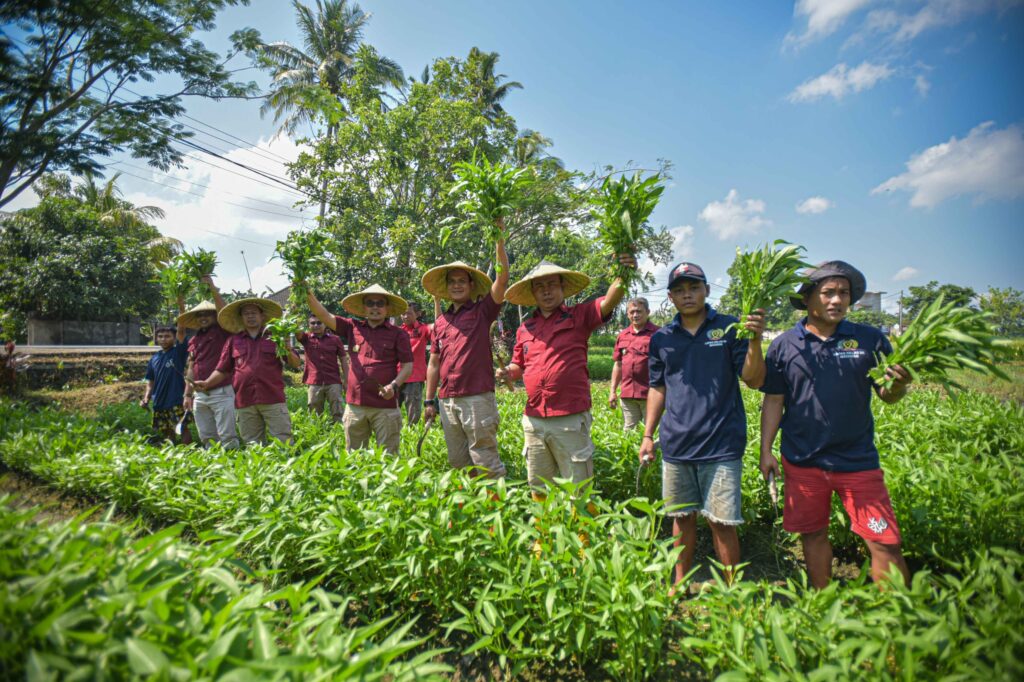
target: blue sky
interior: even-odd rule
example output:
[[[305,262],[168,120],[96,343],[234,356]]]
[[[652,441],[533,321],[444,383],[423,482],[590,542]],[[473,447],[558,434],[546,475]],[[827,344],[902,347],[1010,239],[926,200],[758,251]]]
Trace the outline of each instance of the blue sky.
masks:
[[[521,127],[537,129],[555,141],[553,152],[570,166],[585,170],[632,161],[647,168],[663,157],[675,163],[672,182],[653,218],[675,234],[675,258],[694,260],[722,284],[736,247],[782,238],[806,245],[811,260],[844,258],[865,271],[871,289],[891,292],[934,279],[985,289],[990,286],[1024,288],[1022,202],[1024,195],[1024,13],[1021,0],[800,0],[796,2],[483,2],[467,0],[429,3],[405,1],[359,3],[373,15],[365,39],[414,75],[437,56],[463,56],[474,46],[500,53],[499,70],[525,85],[505,102]],[[176,185],[205,197],[182,194],[127,176],[120,180],[130,200],[166,208],[165,232],[222,253],[221,279],[230,286],[246,283],[239,250],[244,247],[256,288],[283,283],[277,263],[267,261],[272,243],[303,221],[223,204],[222,199],[289,215],[290,195],[194,162],[171,178],[125,166],[125,171],[166,183],[187,181],[211,186]],[[290,140],[271,140],[274,124],[259,117],[256,102],[190,102],[190,115],[290,159],[296,150]],[[254,0],[252,6],[223,12],[208,44],[223,50],[234,28],[257,27],[266,39],[300,43],[289,2]],[[277,172],[281,167],[241,146],[232,156]]]

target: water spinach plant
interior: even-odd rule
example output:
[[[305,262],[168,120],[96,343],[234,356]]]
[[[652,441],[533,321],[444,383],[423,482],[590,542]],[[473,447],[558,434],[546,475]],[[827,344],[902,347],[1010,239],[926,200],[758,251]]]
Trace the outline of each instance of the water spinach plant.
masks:
[[[290,306],[294,309],[305,305],[306,295],[310,280],[327,267],[326,256],[331,244],[331,237],[320,228],[310,230],[298,230],[290,232],[285,239],[277,242],[274,257],[280,259],[290,274],[292,285],[291,284]]]
[[[515,168],[503,163],[492,164],[485,156],[481,156],[479,163],[475,154],[471,162],[457,162],[454,167],[455,182],[448,191],[450,197],[461,197],[456,206],[462,215],[462,221],[454,230],[448,225],[442,226],[442,245],[446,244],[451,235],[455,232],[474,227],[478,227],[492,244],[500,240],[508,241],[510,228],[507,220],[516,209],[534,179],[530,168]]]
[[[273,319],[267,322],[265,326],[265,333],[277,346],[276,353],[279,358],[283,358],[288,356],[291,340],[302,331],[300,322],[298,318],[287,314],[281,317]]]
[[[740,284],[739,298],[741,316],[739,323],[729,326],[737,328],[737,338],[753,338],[753,333],[743,327],[749,315],[759,309],[768,309],[796,296],[797,289],[808,279],[801,271],[813,267],[803,260],[804,247],[779,240],[748,252],[737,249],[735,276]]]
[[[636,254],[638,246],[645,234],[645,227],[665,188],[659,173],[643,179],[638,171],[631,178],[624,175],[615,180],[611,175],[606,177],[599,191],[595,194],[591,214],[597,220],[599,237],[604,247],[614,255],[627,254]],[[618,263],[616,259],[612,275],[620,278],[627,290],[636,274],[636,270]]]
[[[946,303],[941,295],[923,309],[903,333],[892,340],[893,352],[887,356],[878,358],[878,365],[869,371],[869,376],[884,387],[890,387],[893,381],[885,376],[888,368],[897,364],[903,367],[917,380],[931,380],[948,387],[963,388],[949,376],[951,371],[966,370],[1010,380],[1008,376],[998,365],[999,360],[1012,346],[1012,342],[997,337],[988,312],[957,306],[952,302]]]

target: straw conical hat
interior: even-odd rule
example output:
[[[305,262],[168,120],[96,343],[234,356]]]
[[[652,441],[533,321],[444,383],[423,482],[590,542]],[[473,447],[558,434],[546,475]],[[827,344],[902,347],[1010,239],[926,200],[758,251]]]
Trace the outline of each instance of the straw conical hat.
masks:
[[[346,296],[342,301],[342,305],[343,309],[351,314],[362,317],[366,317],[366,312],[363,302],[363,298],[368,295],[377,295],[386,297],[389,303],[390,310],[389,315],[401,315],[408,307],[408,303],[402,298],[389,292],[381,286],[374,284],[359,292]]]
[[[504,299],[513,305],[536,306],[537,303],[532,291],[532,280],[556,274],[561,276],[563,283],[563,294],[566,299],[584,290],[590,283],[590,278],[583,273],[569,270],[550,262],[543,260],[523,278],[509,287]]]
[[[176,322],[178,327],[182,327],[192,329],[198,329],[200,326],[197,318],[200,313],[212,313],[216,318],[217,312],[216,305],[212,302],[204,300],[200,303],[178,317]]]
[[[432,268],[425,273],[421,280],[422,286],[432,295],[444,299],[450,300],[447,290],[446,276],[450,270],[463,270],[471,277],[474,286],[470,297],[474,299],[489,293],[493,282],[484,272],[461,261],[456,261]]]
[[[241,309],[247,305],[258,305],[264,313],[267,321],[281,317],[283,313],[281,306],[272,300],[261,298],[246,298],[234,301],[221,309],[217,316],[218,324],[228,332],[237,333],[244,330],[244,325],[241,316]]]

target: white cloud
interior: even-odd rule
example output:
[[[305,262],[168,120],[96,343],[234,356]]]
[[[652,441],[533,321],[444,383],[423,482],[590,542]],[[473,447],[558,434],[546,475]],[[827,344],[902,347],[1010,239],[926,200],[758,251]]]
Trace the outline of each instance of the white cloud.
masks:
[[[844,63],[839,63],[824,74],[806,81],[797,87],[787,98],[792,102],[813,102],[829,95],[839,101],[848,94],[860,92],[874,87],[877,83],[887,79],[895,73],[887,64],[872,64],[866,61],[851,69]]]
[[[714,201],[707,204],[698,216],[719,239],[726,240],[745,234],[755,234],[761,227],[769,226],[773,223],[762,216],[766,208],[765,201],[757,199],[739,200],[737,189],[731,189],[723,202]]]
[[[915,89],[921,97],[926,97],[930,91],[931,85],[930,81],[923,75],[917,75],[915,78],[914,85]]]
[[[693,254],[694,247],[695,227],[688,225],[680,225],[667,230],[673,237],[670,262],[666,264],[654,264],[649,258],[645,257],[638,264],[641,271],[648,272],[653,275],[655,282],[654,289],[664,288],[667,281],[667,277],[670,270],[677,262],[691,258]]]
[[[865,24],[868,29],[888,34],[896,41],[908,41],[931,29],[957,25],[975,15],[993,12],[1002,13],[1021,4],[1023,0],[926,0],[915,12],[903,13],[891,8],[885,8],[871,11],[868,15]]]
[[[125,176],[118,185],[129,185],[135,190],[126,192],[124,198],[137,205],[157,205],[166,212],[165,219],[153,221],[163,234],[182,240],[188,250],[200,247],[217,251],[220,262],[217,271],[218,286],[225,291],[250,289],[245,270],[245,260],[249,267],[254,292],[262,293],[268,288],[277,290],[288,284],[279,261],[269,261],[275,242],[293,230],[312,225],[319,207],[309,205],[300,211],[292,206],[301,196],[270,180],[261,179],[224,161],[195,153],[186,156],[184,168],[174,169],[165,174],[157,172],[148,173],[133,167],[122,168],[127,173],[147,177],[165,188]],[[301,150],[288,138],[282,136],[269,140],[259,140],[255,147],[237,148],[223,155],[228,158],[286,179],[285,167],[267,157],[296,159]],[[122,166],[114,165],[110,170],[117,172]]]
[[[910,206],[932,208],[948,198],[970,194],[981,200],[997,198],[1012,199],[1024,194],[1024,133],[1016,124],[1000,130],[990,121],[977,126],[963,140],[952,136],[949,141],[930,147],[915,155],[906,163],[907,171],[887,180],[873,189],[872,194],[901,190],[912,191]]]
[[[873,0],[797,0],[794,9],[794,18],[806,18],[806,28],[802,34],[798,35],[792,32],[787,35],[785,41],[787,45],[801,46],[818,39],[826,37],[839,29],[848,17],[869,4]]]
[[[892,281],[904,281],[909,280],[916,276],[919,272],[919,270],[911,266],[905,266],[895,273],[892,277]]]
[[[834,207],[834,203],[830,200],[822,196],[812,196],[796,204],[795,210],[801,214],[820,214]]]

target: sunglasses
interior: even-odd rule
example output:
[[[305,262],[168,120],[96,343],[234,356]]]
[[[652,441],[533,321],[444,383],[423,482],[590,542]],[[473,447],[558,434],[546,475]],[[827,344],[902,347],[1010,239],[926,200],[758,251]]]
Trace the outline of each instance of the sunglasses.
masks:
[[[363,303],[365,307],[377,307],[382,308],[387,305],[387,300],[364,300]]]

